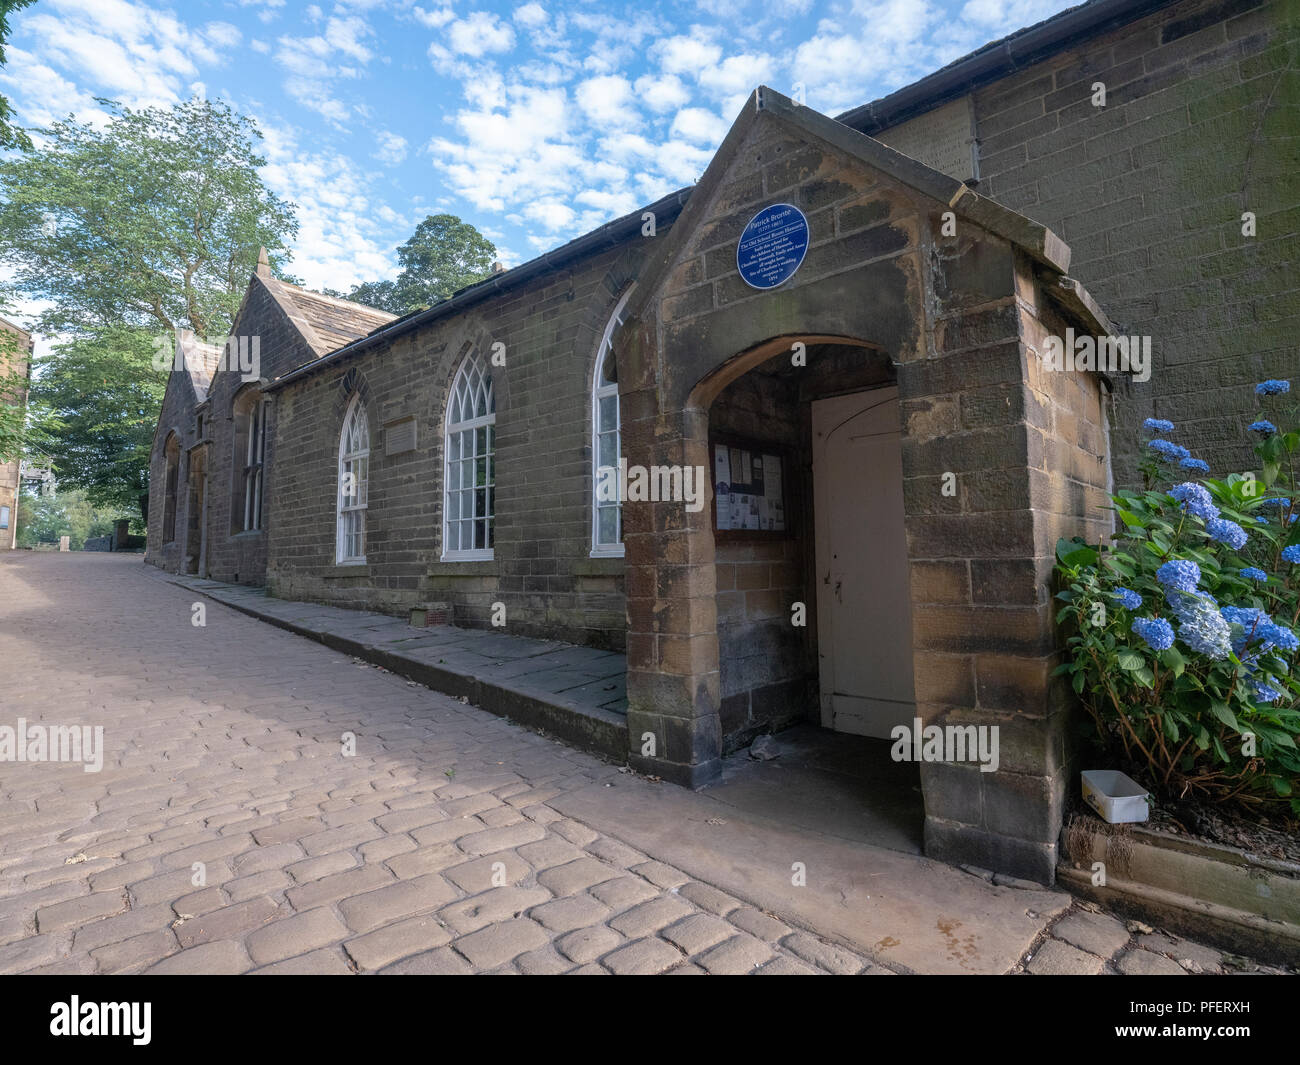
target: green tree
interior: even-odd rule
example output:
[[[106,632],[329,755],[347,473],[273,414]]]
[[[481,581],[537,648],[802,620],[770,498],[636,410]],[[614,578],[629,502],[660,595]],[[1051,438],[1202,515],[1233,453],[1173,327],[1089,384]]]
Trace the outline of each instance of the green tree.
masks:
[[[17,334],[0,324],[0,463],[7,463],[22,458],[26,435],[26,429],[28,376],[25,353],[21,353],[22,360],[19,364],[20,353]]]
[[[37,361],[37,374],[32,384],[32,401],[46,411],[43,449],[52,461],[61,481],[83,488],[94,506],[137,510],[139,496],[146,491],[153,437],[166,383],[166,374],[154,368],[153,331],[142,328],[121,327],[102,330],[56,345],[51,355]]]
[[[57,542],[62,535],[69,535],[71,550],[81,550],[87,538],[111,534],[116,519],[132,515],[113,508],[97,508],[81,490],[71,489],[49,494],[24,492],[19,499],[17,543],[21,547],[30,548],[39,543]]]
[[[12,124],[13,113],[9,100],[0,94],[0,149],[16,149],[20,151],[30,150],[32,146],[30,140],[22,129]],[[10,33],[9,15],[20,9],[31,5],[36,0],[0,0],[0,66],[6,62],[4,47]]]
[[[258,171],[266,162],[255,150],[261,135],[255,123],[221,102],[197,98],[166,108],[130,109],[102,99],[111,117],[102,127],[78,122],[71,116],[40,131],[47,143],[32,152],[0,162],[0,250],[15,269],[14,286],[29,297],[53,304],[40,320],[40,331],[87,334],[125,324],[167,330],[185,326],[206,337],[227,333],[262,245],[267,248],[274,267],[284,263],[288,241],[297,231],[293,206],[267,190]]]
[[[429,215],[419,224],[410,239],[397,249],[401,271],[395,281],[364,282],[353,288],[346,298],[400,315],[444,300],[456,291],[488,276],[497,252],[495,246],[472,225],[450,214]]]
[[[32,387],[36,409],[48,408],[43,446],[63,481],[84,487],[95,504],[134,507],[147,482],[149,453],[167,374],[152,367],[150,337],[184,327],[212,339],[228,334],[261,247],[266,247],[273,266],[282,266],[297,226],[293,206],[272,194],[261,180],[257,125],[221,102],[195,98],[168,108],[128,109],[105,99],[109,120],[98,127],[70,117],[42,131],[43,146],[23,155],[0,160],[0,259],[14,268],[13,287],[28,297],[50,303],[35,328],[69,338],[37,365]]]

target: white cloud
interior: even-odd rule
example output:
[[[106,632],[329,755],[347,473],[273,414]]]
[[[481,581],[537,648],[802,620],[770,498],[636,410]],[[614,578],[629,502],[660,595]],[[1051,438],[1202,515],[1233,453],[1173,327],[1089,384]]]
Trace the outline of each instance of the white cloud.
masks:
[[[636,91],[650,109],[656,112],[663,113],[678,109],[690,100],[690,91],[677,75],[656,76],[647,74],[637,79],[635,86]]]
[[[531,29],[539,28],[548,22],[548,14],[541,4],[534,2],[530,2],[516,9],[513,14],[513,19],[521,25]]]
[[[716,114],[701,108],[685,108],[678,112],[673,121],[670,130],[672,136],[710,147],[716,147],[722,140],[730,127],[728,123]]]
[[[200,67],[223,63],[226,51],[240,40],[239,30],[228,22],[210,22],[201,29],[191,29],[169,11],[152,9],[126,0],[51,0],[18,21],[24,46],[41,61],[28,64],[45,83],[51,83],[50,73],[61,69],[76,79],[77,90],[89,96],[91,92],[114,97],[131,106],[168,105],[181,99],[200,77]],[[32,83],[20,84],[15,94],[19,113],[49,111],[49,104],[32,91]],[[60,88],[60,94],[66,99],[70,93]]]
[[[754,88],[774,80],[777,67],[776,60],[765,54],[752,54],[743,53],[727,57],[721,62],[703,69],[699,73],[699,82],[704,89],[717,99],[728,101],[728,111],[736,111]]]
[[[322,34],[307,37],[284,35],[279,38],[275,61],[288,72],[284,82],[285,91],[303,106],[319,114],[340,128],[354,112],[361,113],[361,106],[347,104],[332,91],[331,85],[335,80],[359,77],[361,69],[340,60],[347,58],[363,66],[375,56],[365,40],[373,35],[371,27],[361,17],[333,15],[328,19]]]
[[[452,22],[447,32],[447,39],[454,54],[476,57],[510,50],[515,44],[515,34],[510,26],[491,13],[479,11],[471,14],[468,18]]]
[[[0,68],[0,84],[13,93],[17,112],[24,125],[45,126],[70,114],[77,114],[83,121],[94,116],[106,117],[95,102],[92,94],[81,89],[30,52],[10,45],[6,50],[6,65]]]
[[[225,22],[214,21],[206,24],[204,28],[204,33],[214,46],[221,48],[232,48],[240,43],[242,39],[242,33],[236,26]]]
[[[386,164],[392,166],[398,165],[407,157],[407,142],[405,138],[390,131],[379,131],[375,134],[378,148],[374,156]]]
[[[330,18],[324,35],[326,40],[333,48],[363,64],[368,62],[374,55],[363,42],[363,38],[373,35],[373,31],[364,20],[356,16]]]
[[[661,68],[668,74],[690,74],[696,76],[721,61],[723,53],[721,47],[709,40],[705,32],[696,27],[691,35],[679,35],[667,38],[657,43],[654,50],[658,57]]]
[[[455,18],[454,10],[450,6],[433,10],[426,10],[418,6],[413,9],[413,15],[420,23],[429,28],[440,28]]]
[[[578,105],[591,123],[603,128],[616,128],[630,126],[639,122],[639,116],[635,107],[636,100],[631,83],[625,78],[613,75],[603,75],[585,80],[576,86],[575,95]]]
[[[262,173],[269,187],[279,195],[298,204],[299,233],[294,243],[291,271],[301,276],[309,287],[345,290],[360,281],[390,276],[395,270],[390,248],[409,235],[410,226],[399,223],[395,228],[376,216],[370,176],[346,156],[305,147],[306,135],[291,128],[264,123],[264,152],[269,162]]]

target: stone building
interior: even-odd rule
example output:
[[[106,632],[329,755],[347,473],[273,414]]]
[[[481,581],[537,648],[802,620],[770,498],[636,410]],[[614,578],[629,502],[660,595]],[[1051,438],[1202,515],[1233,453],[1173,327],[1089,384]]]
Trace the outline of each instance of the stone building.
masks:
[[[1226,191],[1191,181],[1196,126],[1234,107],[1268,124],[1242,86],[1283,66],[1291,25],[1267,4],[1093,2],[987,48],[884,100],[832,120],[765,87],[755,91],[698,184],[402,319],[284,285],[259,266],[233,332],[262,338],[257,380],[229,367],[172,374],[153,456],[148,561],[305,599],[388,612],[434,607],[463,624],[626,652],[627,753],[637,767],[688,786],[716,780],[723,755],[796,720],[883,739],[898,725],[998,726],[1002,754],[996,773],[960,758],[920,763],[927,854],[1051,882],[1070,759],[1064,728],[1071,700],[1051,673],[1058,660],[1048,580],[1058,536],[1104,536],[1111,428],[1193,404],[1187,374],[1165,375],[1192,355],[1222,383],[1281,375],[1290,356],[1282,343],[1234,361],[1226,352],[1232,330],[1189,332],[1200,311],[1160,312],[1170,291],[1215,301],[1215,313],[1273,315],[1289,283],[1261,271],[1290,246],[1270,236],[1228,247],[1241,212]],[[1096,338],[1154,332],[1155,371],[1146,376],[1054,369],[1043,355],[1066,330]],[[1258,218],[1294,230],[1295,199],[1262,150],[1252,166]],[[1277,295],[1225,305],[1227,279],[1241,272]],[[1193,417],[1190,442],[1229,455],[1232,443]],[[1097,287],[1127,313],[1114,327],[1088,291]],[[1114,283],[1125,248],[1144,264]],[[1093,107],[1093,83],[1110,78],[1109,103]],[[1132,448],[1115,429],[1120,467],[1132,467]],[[1083,262],[1055,231],[1078,232]],[[1165,190],[1184,181],[1182,208]]]
[[[16,547],[21,467],[20,456],[13,456],[8,462],[0,462],[0,550],[12,550]],[[29,377],[32,346],[32,338],[29,333],[5,319],[0,318],[0,379],[11,376],[24,380]],[[26,405],[27,396],[25,386],[16,394],[0,394],[0,402],[22,408]]]

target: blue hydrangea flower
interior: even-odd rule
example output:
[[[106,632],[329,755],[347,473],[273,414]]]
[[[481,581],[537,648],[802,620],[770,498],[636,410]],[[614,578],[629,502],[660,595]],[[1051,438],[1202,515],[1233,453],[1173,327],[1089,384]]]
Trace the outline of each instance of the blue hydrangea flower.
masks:
[[[1190,457],[1190,453],[1186,448],[1164,439],[1154,439],[1148,442],[1148,447],[1156,451],[1161,461],[1175,461]]]
[[[1281,551],[1281,558],[1286,561],[1295,564],[1300,564],[1300,544],[1288,546]]]
[[[1194,651],[1216,660],[1227,658],[1232,650],[1231,633],[1228,622],[1221,614],[1210,597],[1201,595],[1191,596],[1185,595],[1179,597],[1182,601],[1177,611],[1179,621],[1178,638]]]
[[[1118,587],[1112,594],[1113,598],[1122,606],[1129,610],[1134,610],[1141,606],[1142,600],[1138,594],[1130,589],[1122,587]]]
[[[1282,697],[1283,693],[1269,684],[1259,681],[1251,681],[1250,686],[1256,702],[1264,702],[1271,703],[1275,702]]]
[[[1196,563],[1189,560],[1175,559],[1164,563],[1158,569],[1156,574],[1157,578],[1166,588],[1187,592],[1195,592],[1201,576],[1200,570]]]
[[[1261,621],[1267,621],[1269,616],[1259,607],[1243,607],[1225,606],[1220,610],[1224,617],[1231,623],[1240,624],[1249,631],[1255,625]]]
[[[1187,512],[1208,522],[1219,517],[1219,510],[1213,503],[1208,491],[1202,486],[1193,482],[1185,482],[1170,489],[1168,494],[1182,503]]]
[[[1154,433],[1168,433],[1173,431],[1175,427],[1173,422],[1167,420],[1154,418],[1146,418],[1143,423],[1144,428]]]
[[[1182,459],[1179,463],[1180,468],[1206,473],[1210,470],[1209,464],[1202,460],[1190,457]]]
[[[1254,519],[1257,523],[1268,524],[1268,518],[1264,516],[1258,516]]]
[[[1223,618],[1231,625],[1239,625],[1243,631],[1241,635],[1232,637],[1232,648],[1239,655],[1247,644],[1257,639],[1262,628],[1272,622],[1262,609],[1254,607],[1236,607],[1228,606],[1222,608],[1220,612]]]
[[[1300,645],[1300,640],[1293,631],[1272,621],[1268,621],[1261,632],[1262,636],[1269,645],[1290,652],[1295,651]]]
[[[1257,384],[1255,390],[1257,395],[1268,395],[1285,394],[1289,392],[1290,386],[1289,381],[1274,379],[1270,379]]]
[[[1137,618],[1132,622],[1131,630],[1143,639],[1153,650],[1161,651],[1170,648],[1174,641],[1174,632],[1169,622],[1162,618]]]
[[[1276,425],[1265,419],[1254,421],[1248,428],[1249,431],[1256,432],[1266,435],[1273,435],[1277,433]]]
[[[1245,567],[1239,571],[1239,576],[1245,579],[1257,581],[1267,581],[1268,575],[1262,570],[1255,567]]]
[[[1266,508],[1276,508],[1284,510],[1290,507],[1291,501],[1289,498],[1277,497],[1270,497],[1261,501],[1260,506]]]
[[[1206,529],[1211,538],[1218,542],[1226,544],[1236,551],[1246,544],[1248,537],[1245,531],[1235,522],[1217,516],[1207,522]]]

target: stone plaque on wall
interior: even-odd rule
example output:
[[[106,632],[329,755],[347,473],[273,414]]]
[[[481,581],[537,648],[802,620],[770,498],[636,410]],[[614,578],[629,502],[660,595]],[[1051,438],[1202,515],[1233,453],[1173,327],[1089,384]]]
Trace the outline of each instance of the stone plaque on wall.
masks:
[[[965,96],[874,135],[877,140],[959,181],[978,180],[978,159],[972,98]]]
[[[388,423],[384,428],[385,455],[395,455],[414,450],[416,446],[416,419],[412,417],[400,421]]]

